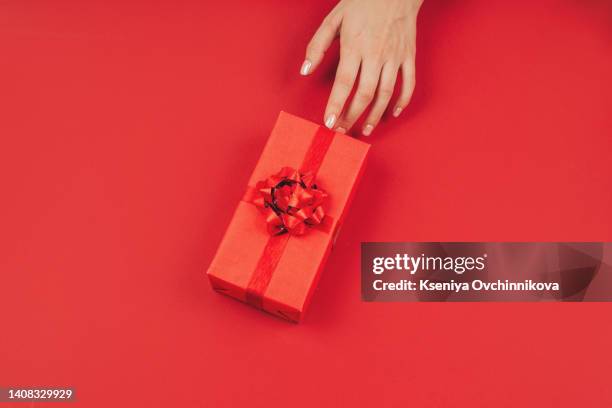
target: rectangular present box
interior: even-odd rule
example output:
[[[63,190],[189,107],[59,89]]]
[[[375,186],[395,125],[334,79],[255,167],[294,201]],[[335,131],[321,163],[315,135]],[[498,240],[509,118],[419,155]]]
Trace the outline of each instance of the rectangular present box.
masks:
[[[245,197],[239,203],[207,273],[213,289],[290,321],[299,322],[302,318],[348,208],[358,182],[361,178],[369,148],[368,144],[284,112],[281,112],[258,162],[245,189]],[[286,197],[280,193],[295,185],[292,191],[300,190],[299,201],[312,205],[297,213],[300,205],[290,192]],[[292,177],[302,177],[296,182],[291,181],[291,171],[286,168],[298,170]],[[281,184],[279,171],[283,168],[287,177]],[[316,219],[320,209],[325,214],[323,219]],[[269,186],[275,186],[273,200]],[[307,188],[310,193],[304,191],[300,186]],[[313,211],[318,205],[322,208]]]

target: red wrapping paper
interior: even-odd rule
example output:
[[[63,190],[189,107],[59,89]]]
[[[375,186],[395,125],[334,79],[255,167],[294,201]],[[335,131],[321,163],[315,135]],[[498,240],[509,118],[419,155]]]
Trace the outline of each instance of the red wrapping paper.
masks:
[[[238,205],[207,273],[213,288],[217,291],[252,305],[285,319],[296,322],[301,321],[349,205],[356,187],[361,177],[369,148],[368,144],[342,134],[330,131],[316,124],[286,113],[282,111],[245,189],[245,195]],[[307,226],[301,236],[290,233],[272,235],[264,213],[253,201],[253,192],[258,183],[278,173],[285,166],[314,177],[315,188],[325,190],[326,196],[321,206],[326,216],[320,225]]]

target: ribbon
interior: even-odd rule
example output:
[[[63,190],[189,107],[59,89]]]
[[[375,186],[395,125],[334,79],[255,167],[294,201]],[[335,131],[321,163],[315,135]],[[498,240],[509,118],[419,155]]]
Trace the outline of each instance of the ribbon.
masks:
[[[284,167],[277,173],[257,183],[251,202],[259,208],[265,216],[268,231],[272,236],[287,233],[294,235],[303,235],[308,228],[320,225],[325,217],[325,213],[322,205],[328,194],[315,184],[312,173],[303,174],[290,167]]]
[[[316,228],[328,233],[333,220],[330,216],[325,214],[321,205],[327,196],[326,192],[320,189],[314,182],[316,175],[333,139],[334,133],[327,128],[319,127],[313,138],[298,171],[289,167],[284,167],[277,173],[257,183],[255,187],[248,189],[243,200],[253,204],[264,212],[268,231],[271,235],[266,244],[248,284],[246,292],[246,302],[261,309],[265,292],[271,280],[273,273],[281,258],[285,247],[291,236],[303,235],[308,228]]]

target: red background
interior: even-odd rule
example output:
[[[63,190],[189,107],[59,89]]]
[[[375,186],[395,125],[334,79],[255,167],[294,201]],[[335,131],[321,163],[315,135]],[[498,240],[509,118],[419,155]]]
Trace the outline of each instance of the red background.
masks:
[[[307,41],[333,2],[88,1],[2,1],[0,9],[0,386],[66,385],[75,387],[82,406],[336,406],[340,405],[604,407],[612,405],[610,304],[370,304],[359,301],[359,245],[360,241],[443,240],[612,240],[611,109],[611,2],[603,1],[425,1],[419,19],[416,91],[412,103],[399,120],[387,119],[374,133],[368,169],[303,325],[289,324],[214,293],[203,275],[280,109],[320,122],[333,75],[336,50],[312,78],[297,75]]]

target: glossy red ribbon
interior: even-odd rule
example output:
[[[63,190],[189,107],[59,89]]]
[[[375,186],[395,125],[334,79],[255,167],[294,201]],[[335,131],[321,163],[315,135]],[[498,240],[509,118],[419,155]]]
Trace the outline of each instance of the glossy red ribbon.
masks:
[[[294,235],[302,235],[306,232],[308,227],[314,227],[320,225],[325,217],[325,213],[322,205],[328,194],[316,185],[312,173],[303,174],[290,167],[284,167],[277,173],[257,183],[255,190],[255,196],[252,201],[264,214],[268,231],[272,236],[287,233]]]
[[[274,271],[283,254],[286,245],[290,237],[303,235],[308,228],[316,228],[328,232],[332,221],[331,217],[325,214],[322,205],[328,195],[315,184],[316,175],[334,137],[334,132],[323,127],[319,127],[298,171],[289,167],[282,168],[280,172],[261,181],[253,188],[248,189],[244,200],[253,204],[262,209],[266,217],[267,228],[271,235],[259,259],[256,267],[250,279],[246,293],[246,301],[255,307],[262,308],[263,296],[271,280]]]

